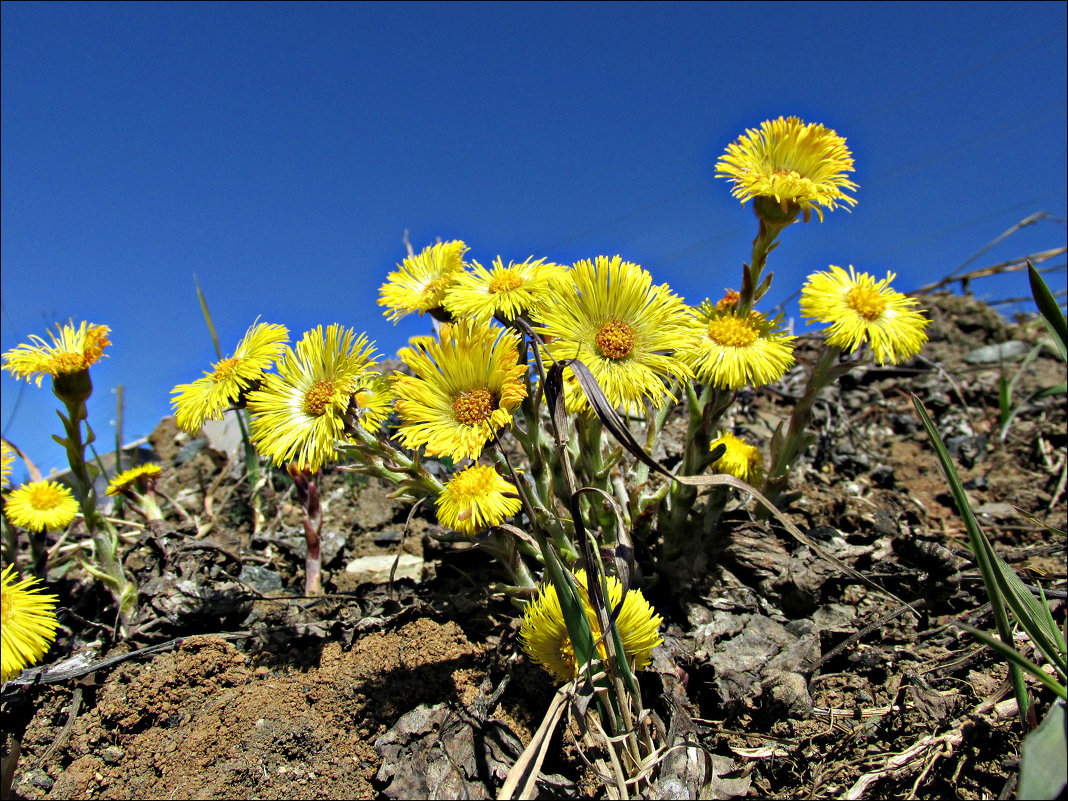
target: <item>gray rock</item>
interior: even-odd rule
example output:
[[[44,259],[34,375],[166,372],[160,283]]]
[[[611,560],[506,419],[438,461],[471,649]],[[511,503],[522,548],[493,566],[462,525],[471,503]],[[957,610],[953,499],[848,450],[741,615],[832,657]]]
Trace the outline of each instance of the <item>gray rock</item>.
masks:
[[[963,358],[964,362],[970,364],[993,364],[1020,360],[1032,347],[1028,343],[1015,340],[1010,340],[1002,343],[980,347],[969,352]]]
[[[282,590],[284,585],[281,575],[275,571],[258,565],[243,565],[239,576],[239,580],[251,586],[263,594]]]

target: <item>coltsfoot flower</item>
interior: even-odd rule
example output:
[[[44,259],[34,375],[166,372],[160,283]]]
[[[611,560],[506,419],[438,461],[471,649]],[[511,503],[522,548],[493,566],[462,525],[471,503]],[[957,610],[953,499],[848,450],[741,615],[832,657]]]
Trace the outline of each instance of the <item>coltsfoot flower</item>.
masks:
[[[757,487],[763,480],[763,460],[759,449],[749,444],[742,438],[737,437],[729,432],[724,432],[720,437],[711,443],[710,450],[714,450],[718,446],[722,444],[726,449],[724,453],[712,466],[713,470],[733,476]]]
[[[699,381],[728,389],[738,389],[750,383],[756,387],[778,380],[794,363],[792,344],[796,338],[783,333],[774,321],[768,321],[764,315],[754,310],[744,314],[738,313],[731,304],[715,305],[707,301],[698,310],[690,325],[690,335],[687,345],[679,350],[678,356],[690,365]]]
[[[440,340],[422,341],[401,350],[400,356],[416,375],[394,374],[393,383],[396,410],[402,419],[398,433],[406,448],[425,446],[426,454],[434,457],[447,456],[456,461],[464,458],[477,459],[485,445],[499,429],[509,424],[527,392],[521,378],[527,366],[519,363],[518,342],[514,335],[470,319],[441,326]]]
[[[44,375],[50,375],[54,378],[67,374],[83,372],[102,358],[104,348],[110,344],[108,337],[110,330],[107,326],[90,324],[86,322],[75,328],[72,320],[65,325],[57,325],[58,337],[50,331],[51,346],[35,335],[30,336],[31,343],[18,346],[4,355],[3,369],[7,370],[16,378],[36,381],[38,388]]]
[[[826,331],[827,344],[853,353],[867,340],[874,357],[879,364],[898,364],[917,354],[927,340],[925,329],[929,322],[921,313],[916,300],[894,290],[889,286],[896,274],[888,271],[886,279],[878,281],[868,273],[856,273],[851,264],[848,272],[838,266],[830,265],[829,271],[812,273],[804,286],[800,302],[801,314],[807,319],[831,325]]]
[[[856,205],[856,200],[845,192],[857,190],[857,185],[846,177],[846,173],[854,171],[854,161],[844,139],[834,131],[816,123],[806,124],[796,116],[762,122],[759,130],[750,129],[729,146],[716,165],[716,175],[730,179],[733,184],[732,194],[744,203],[750,199],[762,197],[773,198],[786,214],[794,204],[794,215],[800,208],[806,222],[810,219],[813,208],[823,220],[822,207],[833,211],[839,204]]]
[[[482,528],[498,525],[519,512],[521,505],[516,488],[512,483],[501,476],[489,465],[472,465],[456,474],[449,480],[436,500],[438,520],[441,524],[462,534],[473,535]]]
[[[19,674],[23,669],[37,663],[48,652],[58,626],[55,610],[58,597],[44,592],[38,580],[33,578],[18,581],[14,573],[14,566],[9,565],[0,575],[0,684]]]
[[[105,492],[108,496],[115,497],[130,491],[144,492],[150,484],[154,484],[156,479],[162,473],[159,464],[149,463],[142,465],[136,466],[120,473],[111,480]]]
[[[550,583],[544,583],[540,589],[538,596],[525,607],[520,632],[522,646],[529,656],[561,682],[573,680],[578,674],[579,668],[555,587]],[[662,641],[657,631],[663,620],[654,611],[639,590],[632,589],[627,594],[616,622],[625,655],[635,670],[642,670],[650,664],[652,649]],[[601,636],[595,612],[589,602],[585,571],[579,570],[575,574],[584,608],[595,640]],[[607,602],[611,609],[618,605],[622,597],[622,586],[617,578],[610,576],[606,579],[608,587]],[[599,648],[599,655],[603,660],[605,652],[602,644]]]
[[[357,411],[356,418],[359,424],[369,431],[376,432],[393,411],[393,397],[389,378],[381,373],[372,370],[362,375],[357,380],[353,398]]]
[[[378,304],[386,307],[384,313],[390,321],[397,322],[401,317],[414,312],[420,315],[441,310],[448,289],[464,270],[463,254],[469,249],[462,241],[456,240],[429,246],[416,256],[405,258],[397,270],[388,274],[387,281],[380,289]]]
[[[458,274],[445,296],[444,307],[456,318],[470,317],[479,321],[487,321],[494,316],[509,322],[530,311],[544,294],[558,284],[567,280],[568,268],[542,259],[535,260],[531,257],[518,265],[511,261],[506,268],[499,256],[493,263],[492,270],[488,270],[475,260],[471,264],[471,271]]]
[[[203,377],[189,384],[179,384],[173,390],[171,404],[174,409],[177,427],[191,433],[197,433],[207,420],[222,420],[223,412],[238,401],[245,392],[256,386],[286,347],[289,332],[284,325],[261,323],[257,321],[251,326],[235,349],[234,354],[212,365],[212,371],[204,373]]]
[[[594,261],[584,260],[575,264],[571,272],[574,288],[570,291],[550,293],[532,314],[541,335],[552,339],[547,348],[556,360],[577,358],[587,366],[613,406],[620,407],[627,413],[646,404],[660,409],[668,398],[675,400],[665,384],[671,378],[692,378],[690,367],[674,355],[675,348],[688,336],[688,313],[684,303],[666,284],[653,286],[651,275],[637,264],[624,261],[618,255],[611,258],[599,256]]]
[[[296,463],[303,469],[314,472],[327,462],[337,458],[336,441],[344,439],[344,424],[352,395],[359,389],[359,381],[374,367],[373,343],[368,343],[366,336],[332,323],[324,332],[322,326],[307,332],[293,350],[287,346],[277,364],[277,374],[266,375],[260,388],[248,394],[247,407],[251,415],[250,437],[258,451],[277,465]]]
[[[39,388],[45,374],[52,376],[54,394],[66,404],[84,403],[93,390],[88,368],[102,358],[104,348],[110,344],[108,337],[110,330],[107,326],[90,324],[84,321],[76,329],[72,320],[65,325],[57,325],[58,336],[48,331],[52,344],[48,344],[34,334],[30,336],[30,343],[17,346],[3,356],[3,368],[19,379],[34,380]]]
[[[8,445],[6,441],[0,440],[0,478],[2,478],[2,486],[7,488],[12,471],[15,455],[14,450]]]
[[[74,519],[79,509],[78,503],[70,489],[54,481],[45,480],[21,485],[9,494],[4,505],[5,514],[12,523],[33,531],[56,530],[64,528]]]

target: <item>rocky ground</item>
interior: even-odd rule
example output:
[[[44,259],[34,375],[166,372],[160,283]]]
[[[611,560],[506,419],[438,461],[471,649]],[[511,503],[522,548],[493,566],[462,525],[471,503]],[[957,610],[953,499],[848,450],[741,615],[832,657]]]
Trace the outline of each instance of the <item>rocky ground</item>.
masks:
[[[107,596],[75,571],[50,578],[67,612],[44,679],[65,668],[72,678],[4,691],[5,731],[26,723],[14,792],[22,798],[309,798],[492,797],[544,714],[554,692],[550,679],[518,652],[516,609],[491,586],[501,577],[485,554],[470,545],[443,545],[428,537],[436,523],[429,511],[411,511],[375,480],[335,471],[324,479],[324,598],[299,597],[304,556],[299,507],[283,475],[265,486],[264,523],[254,532],[249,488],[236,460],[204,439],[183,438],[165,419],[150,440],[165,471],[160,487],[184,512],[128,537],[126,564],[142,585],[141,629],[132,641],[112,640]],[[1042,585],[1061,625],[1065,614],[1065,538],[1038,523],[1065,530],[1066,412],[1063,396],[1024,406],[1002,442],[999,429],[997,378],[1022,372],[1014,392],[1017,404],[1038,388],[1064,381],[1064,366],[1048,349],[1024,363],[1028,349],[1048,335],[1036,324],[1011,324],[971,298],[930,295],[931,343],[907,366],[854,372],[820,396],[814,423],[817,441],[791,480],[800,495],[788,511],[794,522],[828,552],[914,606],[911,611],[824,561],[781,530],[737,507],[684,586],[653,586],[647,597],[665,618],[664,643],[641,682],[646,703],[665,718],[681,714],[710,757],[709,796],[1004,797],[1014,789],[1021,735],[1004,664],[951,621],[993,626],[960,520],[909,397],[915,392],[934,416],[989,537],[1029,585]],[[733,421],[764,445],[804,384],[799,367],[773,391],[745,392]],[[538,782],[541,795],[604,795],[569,735],[558,736]],[[396,555],[405,554],[399,580],[388,586],[388,572]],[[1052,697],[1036,687],[1035,700],[1044,711]]]

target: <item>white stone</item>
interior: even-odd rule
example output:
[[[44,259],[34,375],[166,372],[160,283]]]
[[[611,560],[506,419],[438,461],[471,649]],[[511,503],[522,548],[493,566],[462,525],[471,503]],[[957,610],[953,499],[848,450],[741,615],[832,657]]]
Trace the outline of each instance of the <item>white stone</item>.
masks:
[[[390,572],[397,557],[393,555],[372,555],[358,558],[350,562],[346,567],[346,572],[354,575],[359,583],[367,582],[377,584],[384,584],[389,582]],[[423,559],[406,553],[400,555],[395,575],[393,580],[408,579],[420,583],[422,576]]]

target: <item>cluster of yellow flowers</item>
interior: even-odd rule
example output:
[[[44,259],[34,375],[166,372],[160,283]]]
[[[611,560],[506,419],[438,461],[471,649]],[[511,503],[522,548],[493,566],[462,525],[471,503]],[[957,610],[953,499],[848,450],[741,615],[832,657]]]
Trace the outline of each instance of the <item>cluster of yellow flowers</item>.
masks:
[[[779,231],[799,217],[854,204],[853,160],[843,138],[830,129],[791,117],[765,122],[730,145],[716,167],[743,203],[753,199],[766,249],[747,271],[742,291],[692,307],[640,266],[618,256],[599,256],[567,266],[531,257],[520,263],[495,258],[490,269],[464,258],[469,249],[463,241],[438,242],[403,260],[381,288],[379,302],[392,322],[409,314],[430,315],[440,324],[436,336],[415,337],[399,354],[408,369],[385,377],[376,369],[378,357],[366,336],[338,324],[312,329],[291,348],[286,326],[255,321],[231,355],[211,365],[201,379],[174,387],[172,402],[178,426],[193,433],[231,407],[248,410],[250,442],[269,461],[311,473],[342,456],[339,447],[354,442],[360,430],[374,438],[391,415],[401,444],[430,456],[472,463],[451,477],[436,498],[440,523],[468,537],[515,517],[522,507],[520,488],[479,460],[528,399],[541,391],[531,373],[524,330],[534,330],[553,361],[579,359],[596,380],[609,403],[626,415],[662,409],[693,382],[728,392],[777,382],[794,363],[794,337],[784,332],[781,321],[753,308],[767,284],[757,285],[763,262]],[[926,322],[914,300],[891,289],[892,272],[884,280],[833,265],[810,276],[801,293],[803,316],[827,325],[826,344],[850,354],[865,346],[878,363],[897,363],[916,354],[924,344]],[[108,343],[106,326],[70,324],[48,343],[38,339],[5,355],[3,367],[21,379],[53,375],[58,395],[60,376],[85,374]],[[573,678],[577,667],[568,653],[556,591],[546,586],[528,607],[521,635],[529,653],[559,679]],[[4,508],[11,521],[37,530],[68,524],[78,506],[60,486],[40,483],[10,493]],[[626,652],[639,667],[647,663],[660,620],[636,590],[624,598],[618,624]],[[726,431],[711,445],[726,447],[713,468],[758,483],[764,470],[759,450]],[[566,409],[576,415],[592,414],[587,398],[569,367],[563,372]],[[119,476],[109,494],[155,477],[147,466]],[[608,589],[620,596],[619,582],[609,577]]]

